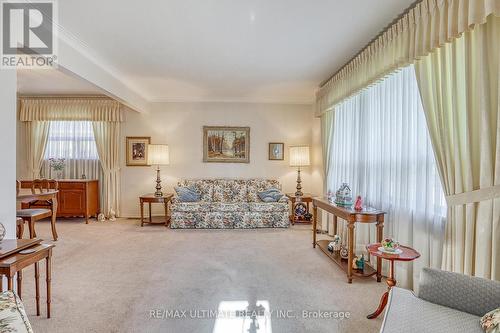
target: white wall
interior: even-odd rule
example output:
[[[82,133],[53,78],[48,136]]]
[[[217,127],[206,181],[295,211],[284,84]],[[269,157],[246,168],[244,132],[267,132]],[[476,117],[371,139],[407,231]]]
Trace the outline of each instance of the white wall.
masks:
[[[123,125],[122,136],[121,203],[121,215],[129,217],[139,216],[139,205],[138,198],[140,194],[153,192],[155,184],[155,172],[153,167],[127,167],[125,161],[125,136],[151,136],[152,143],[160,143],[169,144],[171,165],[161,168],[164,191],[172,192],[177,181],[182,178],[199,178],[230,177],[245,178],[258,177],[279,179],[285,192],[295,192],[296,170],[288,166],[288,146],[296,144],[305,144],[312,145],[312,156],[313,166],[303,169],[303,191],[318,194],[322,191],[321,169],[317,154],[322,154],[318,144],[319,122],[313,116],[312,106],[307,105],[256,104],[254,103],[153,103],[150,113],[140,113],[127,110],[126,121]],[[202,163],[202,129],[203,125],[242,126],[250,126],[250,164]],[[268,161],[268,142],[285,142],[285,161]],[[155,213],[162,213],[161,207],[156,207]]]
[[[0,166],[0,222],[6,227],[6,238],[15,238],[16,232],[16,190],[15,186],[16,174],[16,70],[0,69],[0,110],[2,117],[0,124],[0,130],[2,141],[2,156]]]

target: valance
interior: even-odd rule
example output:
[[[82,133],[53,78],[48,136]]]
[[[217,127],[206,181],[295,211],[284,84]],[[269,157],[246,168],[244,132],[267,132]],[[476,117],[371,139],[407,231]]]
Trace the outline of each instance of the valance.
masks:
[[[374,83],[398,68],[405,66],[426,55],[444,44],[453,40],[476,25],[485,23],[488,15],[500,16],[500,0],[423,0],[399,18],[379,36],[323,85],[316,93],[316,115],[320,116],[335,105],[366,87]]]
[[[120,122],[124,121],[123,113],[120,103],[114,100],[107,98],[21,98],[19,99],[20,105],[19,117],[20,121],[94,121]]]

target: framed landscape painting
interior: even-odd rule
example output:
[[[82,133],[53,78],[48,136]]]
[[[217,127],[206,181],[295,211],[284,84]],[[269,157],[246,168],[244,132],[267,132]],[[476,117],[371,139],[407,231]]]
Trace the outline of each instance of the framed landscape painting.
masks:
[[[215,126],[203,126],[203,162],[210,162],[235,163],[249,163],[250,143],[250,127],[237,127]]]
[[[147,166],[148,149],[148,145],[151,141],[150,137],[126,137],[126,166]]]

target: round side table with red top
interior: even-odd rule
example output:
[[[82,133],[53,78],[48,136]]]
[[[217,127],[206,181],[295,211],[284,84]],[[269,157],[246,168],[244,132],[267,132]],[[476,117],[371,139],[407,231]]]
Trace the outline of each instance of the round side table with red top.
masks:
[[[388,299],[389,293],[392,287],[396,285],[395,275],[394,270],[394,261],[412,261],[420,257],[420,254],[415,250],[409,247],[403,246],[399,246],[399,248],[403,253],[395,254],[379,251],[379,249],[383,245],[380,243],[374,243],[366,246],[369,254],[384,259],[388,260],[390,263],[390,267],[389,276],[387,280],[388,289],[382,296],[378,307],[376,311],[366,317],[370,320],[376,318],[381,314],[385,307]]]

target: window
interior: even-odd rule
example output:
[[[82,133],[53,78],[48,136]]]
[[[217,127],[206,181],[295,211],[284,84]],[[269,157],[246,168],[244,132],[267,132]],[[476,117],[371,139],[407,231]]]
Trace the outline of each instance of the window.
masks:
[[[97,148],[95,142],[92,123],[88,121],[50,121],[48,140],[45,153],[45,159],[52,158],[79,159],[96,160],[98,159]]]
[[[386,211],[384,236],[393,237],[403,244],[418,249],[422,256],[416,264],[418,269],[413,269],[414,280],[417,280],[421,266],[440,267],[442,239],[446,214],[446,204],[430,140],[413,65],[398,71],[352,97],[335,106],[333,113],[332,132],[329,169],[327,178],[328,190],[335,192],[342,182],[349,182],[353,195],[361,195],[366,204]],[[365,244],[376,241],[375,229],[361,226],[356,228],[356,242],[359,246],[357,250],[363,250]],[[411,287],[411,268],[403,266],[397,269],[402,273],[406,270],[409,276],[401,278],[404,285]]]
[[[50,123],[47,143],[42,168],[42,175],[48,178],[81,178],[84,174],[86,178],[100,179],[100,167],[98,154],[93,131],[92,122],[88,121],[51,121]],[[49,158],[65,158],[65,166],[61,175],[52,170],[48,161]]]

